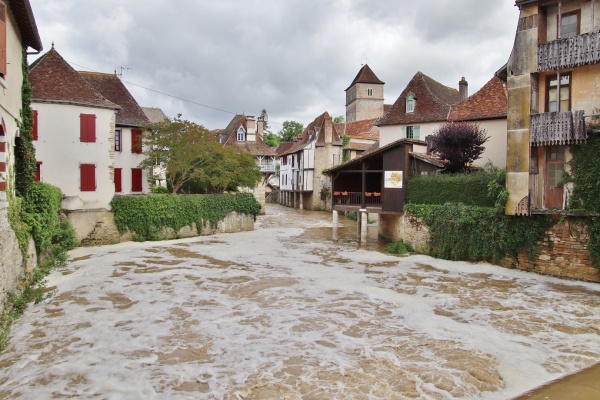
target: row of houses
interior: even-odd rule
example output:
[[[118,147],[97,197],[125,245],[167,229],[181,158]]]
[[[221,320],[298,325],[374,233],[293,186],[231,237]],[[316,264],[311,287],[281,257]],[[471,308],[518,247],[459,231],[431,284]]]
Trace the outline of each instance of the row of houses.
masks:
[[[528,215],[566,210],[574,184],[564,182],[564,172],[569,171],[570,145],[585,143],[591,119],[600,115],[600,14],[594,0],[516,0],[520,15],[513,49],[508,62],[475,94],[468,96],[468,83],[464,77],[458,81],[458,89],[447,87],[420,72],[416,73],[392,106],[384,104],[384,84],[366,64],[362,67],[346,91],[346,123],[334,125],[328,113],[322,114],[309,124],[301,135],[292,143],[282,143],[277,152],[281,166],[280,183],[280,203],[292,207],[319,210],[333,210],[340,201],[365,210],[366,203],[378,206],[371,210],[381,213],[403,211],[403,190],[410,173],[425,174],[444,168],[444,162],[429,152],[427,140],[443,123],[462,122],[475,123],[487,131],[489,138],[483,156],[472,165],[479,168],[489,162],[498,167],[507,169],[507,188],[510,196],[506,206],[507,215]],[[403,185],[388,186],[387,175],[401,173]],[[339,197],[343,193],[356,193],[353,199]]]

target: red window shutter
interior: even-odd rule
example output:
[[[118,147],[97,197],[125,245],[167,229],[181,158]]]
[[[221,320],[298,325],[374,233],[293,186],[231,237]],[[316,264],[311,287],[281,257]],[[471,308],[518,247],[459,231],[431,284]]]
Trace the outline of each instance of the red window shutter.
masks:
[[[0,1],[0,75],[4,77],[7,72],[7,25],[6,18],[7,20],[7,10],[6,5],[4,1]]]
[[[132,180],[132,192],[142,192],[142,169],[136,168],[132,168],[131,172]]]
[[[122,169],[120,168],[115,168],[114,171],[114,176],[115,192],[120,193],[122,192]]]
[[[41,166],[42,162],[36,162],[36,169],[34,175],[34,180],[35,182],[39,182],[41,179]]]
[[[34,140],[38,140],[38,112],[39,111],[35,110],[33,112],[33,119],[32,138]]]
[[[95,164],[80,164],[80,191],[96,191],[95,168]]]
[[[96,115],[92,114],[80,114],[80,142],[96,142]]]
[[[138,129],[132,129],[131,134],[132,132],[132,153],[142,153],[142,131]]]

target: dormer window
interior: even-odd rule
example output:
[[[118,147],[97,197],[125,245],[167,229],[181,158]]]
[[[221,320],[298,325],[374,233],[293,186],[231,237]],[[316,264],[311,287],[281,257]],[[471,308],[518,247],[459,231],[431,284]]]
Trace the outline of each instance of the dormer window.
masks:
[[[242,142],[246,140],[246,132],[244,128],[242,127],[240,127],[237,132],[237,141],[238,141]]]
[[[411,93],[409,93],[406,98],[406,113],[413,113],[415,108],[415,98],[413,94]]]

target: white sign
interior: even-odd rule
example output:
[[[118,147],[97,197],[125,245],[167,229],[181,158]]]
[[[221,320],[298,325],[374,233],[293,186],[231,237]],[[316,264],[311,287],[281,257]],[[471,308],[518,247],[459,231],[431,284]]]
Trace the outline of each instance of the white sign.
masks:
[[[403,171],[385,171],[385,175],[384,188],[402,188],[403,178]]]

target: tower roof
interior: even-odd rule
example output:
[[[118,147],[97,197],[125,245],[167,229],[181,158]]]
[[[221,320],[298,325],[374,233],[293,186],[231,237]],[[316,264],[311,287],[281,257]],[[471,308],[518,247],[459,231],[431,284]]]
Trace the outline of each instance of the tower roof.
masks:
[[[358,83],[383,84],[386,82],[381,81],[366,63],[359,71],[355,78],[349,87],[345,91],[349,90],[352,86]]]

